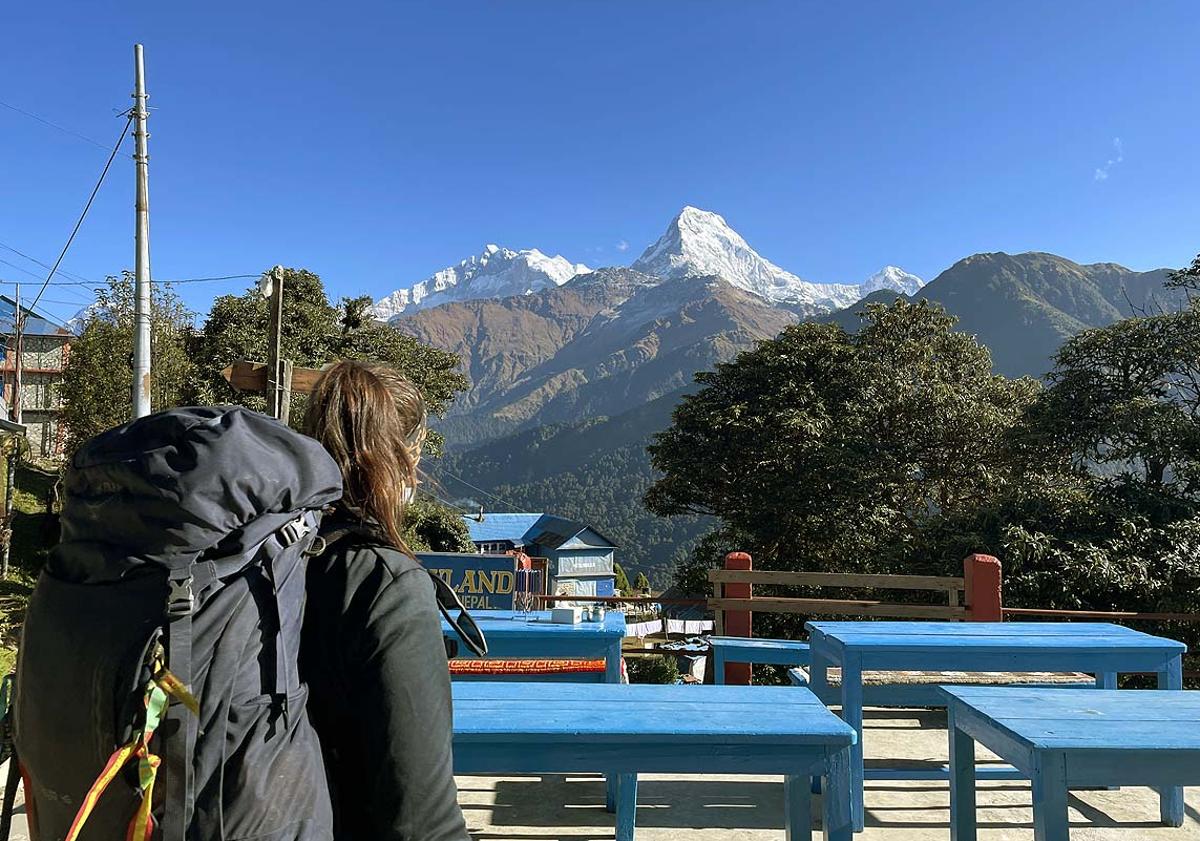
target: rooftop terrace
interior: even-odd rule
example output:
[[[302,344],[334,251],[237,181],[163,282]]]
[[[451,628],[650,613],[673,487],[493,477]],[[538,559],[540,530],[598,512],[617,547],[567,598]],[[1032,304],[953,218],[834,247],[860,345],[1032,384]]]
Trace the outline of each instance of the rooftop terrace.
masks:
[[[777,841],[785,836],[781,777],[640,776],[636,839],[640,841]],[[460,799],[473,838],[494,841],[587,841],[614,838],[613,817],[604,811],[604,783],[598,775],[459,777]],[[1146,788],[1126,788],[1115,791],[1084,791],[1071,793],[1072,841],[1197,841],[1200,837],[1200,788],[1187,788],[1185,826],[1171,829],[1158,824],[1158,798]],[[855,841],[942,841],[950,838],[948,782],[866,781],[866,830]],[[920,762],[944,763],[948,750],[943,711],[877,710],[868,712],[866,740],[869,765],[884,764],[870,756],[889,756],[888,764]],[[979,782],[979,841],[1033,841],[1031,798],[1028,782]],[[981,761],[991,756],[980,748]]]

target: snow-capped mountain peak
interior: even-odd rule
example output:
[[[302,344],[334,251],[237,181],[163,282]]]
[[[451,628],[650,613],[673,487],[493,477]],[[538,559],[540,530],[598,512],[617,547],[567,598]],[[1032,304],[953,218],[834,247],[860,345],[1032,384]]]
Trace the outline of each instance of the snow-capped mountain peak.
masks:
[[[662,237],[648,248],[631,267],[637,271],[665,278],[688,276],[719,276],[732,284],[772,301],[787,302],[816,303],[820,296],[817,284],[807,282],[761,257],[719,214],[687,205],[671,222]]]
[[[465,259],[455,266],[448,267],[409,287],[399,289],[376,301],[370,311],[376,318],[387,321],[404,314],[448,302],[529,294],[543,289],[561,285],[576,275],[591,272],[586,265],[572,263],[561,256],[549,256],[536,249],[516,251],[489,243],[480,254]]]
[[[692,276],[717,276],[737,287],[747,290],[773,303],[795,305],[815,309],[837,309],[849,306],[872,292],[887,289],[912,295],[924,284],[921,279],[890,264],[862,284],[829,284],[807,281],[762,257],[719,214],[686,205],[669,225],[665,233],[641,255],[631,268],[649,275],[665,278]]]
[[[860,287],[864,297],[873,292],[883,290],[889,290],[912,296],[925,284],[921,278],[893,265],[887,265],[864,282]]]

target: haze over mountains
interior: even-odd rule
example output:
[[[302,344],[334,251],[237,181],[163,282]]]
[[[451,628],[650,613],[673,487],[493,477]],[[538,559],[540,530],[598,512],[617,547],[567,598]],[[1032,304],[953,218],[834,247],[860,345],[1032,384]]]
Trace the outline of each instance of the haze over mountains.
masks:
[[[669,425],[672,406],[693,386],[693,377],[802,319],[817,319],[856,329],[863,306],[901,296],[939,303],[991,349],[996,370],[1009,376],[1044,376],[1061,341],[1082,329],[1180,305],[1180,293],[1162,288],[1168,269],[1139,272],[1111,263],[1084,265],[1048,253],[978,253],[960,260],[928,283],[891,265],[859,284],[821,284],[807,281],[760,256],[718,214],[687,207],[629,268],[586,269],[562,258],[495,248],[377,303],[375,314],[416,339],[459,354],[472,386],[437,425],[449,441],[449,455],[431,467],[529,510],[551,510],[593,522],[621,543],[626,566],[651,572],[656,584],[664,584],[672,558],[687,551],[706,527],[698,520],[663,521],[644,512],[639,499],[654,477],[644,450],[654,434]],[[462,496],[462,486],[447,491]]]

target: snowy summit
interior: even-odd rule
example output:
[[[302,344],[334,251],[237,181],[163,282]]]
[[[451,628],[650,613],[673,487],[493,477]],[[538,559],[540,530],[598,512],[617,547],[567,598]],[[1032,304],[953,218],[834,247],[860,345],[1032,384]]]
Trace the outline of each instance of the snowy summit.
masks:
[[[489,243],[481,254],[463,260],[456,266],[448,267],[407,288],[399,289],[373,303],[371,313],[378,319],[388,321],[405,314],[449,302],[523,295],[563,284],[576,275],[591,272],[586,265],[572,263],[561,256],[548,256],[536,249],[515,251]]]
[[[829,310],[847,307],[874,291],[885,288],[911,295],[923,284],[919,278],[890,265],[861,284],[824,284],[805,280],[781,268],[760,255],[717,213],[687,206],[672,220],[663,236],[646,250],[631,268],[649,275],[665,278],[692,276],[716,276],[735,286],[755,294],[773,303],[790,304]]]

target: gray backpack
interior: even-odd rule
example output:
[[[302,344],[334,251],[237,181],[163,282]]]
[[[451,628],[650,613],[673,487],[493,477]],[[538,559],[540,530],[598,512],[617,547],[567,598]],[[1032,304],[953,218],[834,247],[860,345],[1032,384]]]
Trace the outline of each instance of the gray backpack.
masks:
[[[76,452],[66,476],[60,540],[35,588],[25,621],[15,689],[15,744],[26,779],[31,835],[36,841],[135,839],[171,841],[326,841],[332,837],[330,806],[320,749],[306,713],[306,690],[299,678],[297,661],[304,602],[305,554],[316,536],[322,509],[341,496],[341,472],[319,443],[263,415],[235,406],[167,410],[101,434]]]

